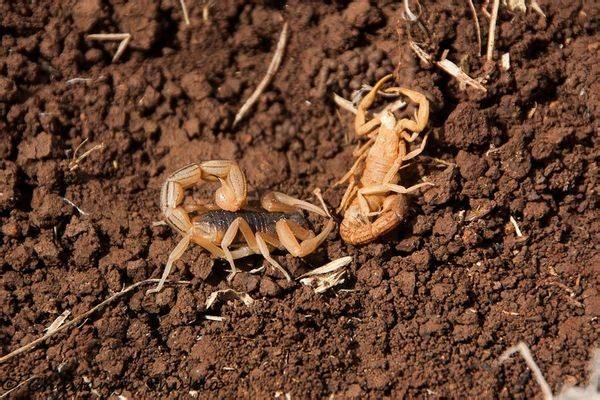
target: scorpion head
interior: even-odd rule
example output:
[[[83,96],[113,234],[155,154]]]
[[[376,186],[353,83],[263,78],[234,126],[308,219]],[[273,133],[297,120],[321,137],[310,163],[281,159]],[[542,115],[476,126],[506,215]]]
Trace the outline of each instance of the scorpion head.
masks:
[[[391,110],[387,108],[381,112],[380,116],[380,120],[383,127],[388,130],[394,130],[396,123],[396,119]]]

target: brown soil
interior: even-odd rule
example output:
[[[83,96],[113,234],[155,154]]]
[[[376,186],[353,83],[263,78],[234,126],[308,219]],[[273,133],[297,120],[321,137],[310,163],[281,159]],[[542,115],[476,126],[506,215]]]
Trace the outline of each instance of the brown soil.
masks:
[[[401,20],[400,2],[354,3],[217,1],[209,9],[209,22],[203,22],[201,2],[187,1],[192,25],[185,26],[178,1],[80,1],[0,2],[0,155],[0,345],[2,355],[38,337],[65,309],[77,316],[129,284],[159,275],[179,236],[169,228],[151,226],[159,218],[159,189],[168,174],[187,163],[218,158],[239,159],[255,191],[278,190],[309,200],[314,187],[323,187],[325,200],[336,207],[344,189],[331,187],[351,166],[353,145],[345,139],[352,131],[353,117],[332,104],[333,91],[347,98],[361,86],[396,70],[398,83],[429,93],[433,106],[426,155],[456,164],[448,167],[422,157],[414,179],[425,172],[437,185],[412,199],[412,216],[392,234],[362,248],[345,245],[336,234],[315,254],[302,261],[282,254],[277,258],[294,276],[337,257],[353,255],[352,276],[342,287],[320,296],[297,284],[289,284],[270,268],[258,275],[240,274],[231,285],[258,300],[251,308],[234,301],[210,312],[227,318],[222,322],[203,320],[205,298],[214,290],[228,287],[224,262],[214,262],[196,246],[186,253],[170,278],[192,280],[191,286],[168,287],[158,295],[145,296],[143,289],[121,299],[77,327],[0,366],[3,390],[30,379],[11,395],[37,398],[150,397],[274,398],[278,392],[296,398],[533,398],[541,392],[520,358],[500,366],[494,364],[501,352],[521,339],[528,343],[553,389],[585,382],[591,349],[600,345],[600,218],[598,210],[598,116],[600,112],[598,1],[538,1],[548,18],[533,13],[513,14],[501,7],[494,59],[509,51],[512,68],[491,71],[485,94],[472,89],[462,91],[456,81],[437,69],[421,65],[408,48],[408,32],[438,59],[444,49],[474,77],[485,76],[484,57],[478,57],[475,31],[467,1],[421,1],[424,31]],[[280,71],[249,117],[232,130],[233,116],[265,73],[284,19],[290,23],[290,38]],[[134,36],[119,65],[110,62],[118,44],[85,41],[86,33],[129,32]],[[82,150],[104,143],[74,170],[68,169],[72,149],[88,138]],[[508,217],[514,216],[526,238],[518,238]],[[242,263],[248,270],[263,264],[256,256]],[[479,12],[484,38],[488,36],[487,19]],[[63,201],[63,196],[79,206],[85,215]],[[79,76],[90,80],[68,82]]]

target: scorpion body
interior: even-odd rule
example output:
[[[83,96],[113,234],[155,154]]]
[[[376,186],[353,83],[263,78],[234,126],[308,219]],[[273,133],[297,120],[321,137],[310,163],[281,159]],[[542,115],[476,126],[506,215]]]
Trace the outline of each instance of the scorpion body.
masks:
[[[279,192],[271,192],[262,197],[261,202],[262,210],[247,208],[247,185],[245,176],[236,162],[227,160],[214,160],[186,166],[173,173],[164,184],[161,191],[161,209],[166,222],[181,234],[182,238],[170,254],[161,278],[156,288],[148,290],[152,293],[160,291],[173,266],[191,243],[195,243],[211,253],[213,257],[227,260],[231,268],[230,281],[237,271],[234,260],[254,254],[260,254],[289,280],[291,275],[269,254],[272,249],[287,250],[292,256],[303,257],[312,252],[323,242],[334,227],[335,223],[327,211],[310,203]],[[198,203],[185,206],[183,202],[186,189],[200,182],[214,182],[219,181],[221,185],[215,192],[214,204]],[[306,227],[306,222],[300,210],[309,211],[329,218],[323,230],[317,235]],[[190,219],[189,211],[196,213]]]
[[[429,103],[423,94],[406,88],[394,87],[386,89],[384,93],[405,95],[419,105],[415,121],[405,118],[397,120],[388,106],[373,119],[366,121],[366,111],[373,103],[380,89],[393,75],[388,75],[380,80],[358,105],[355,123],[355,132],[358,137],[367,136],[371,139],[356,153],[357,159],[350,171],[337,184],[343,183],[354,176],[362,162],[364,166],[358,184],[353,179],[344,195],[338,211],[343,212],[344,217],[340,227],[341,237],[349,244],[362,244],[370,242],[394,229],[406,218],[408,207],[407,194],[432,183],[420,183],[408,188],[400,185],[399,171],[403,163],[421,153],[426,143],[426,137],[418,149],[407,153],[408,143],[414,141],[427,124],[429,113]],[[412,135],[406,132],[412,130]]]
[[[214,242],[220,244],[222,237],[227,230],[237,218],[242,218],[246,221],[253,232],[260,232],[268,234],[276,234],[276,225],[278,221],[283,220],[293,221],[305,228],[306,224],[305,218],[300,213],[289,213],[275,212],[271,213],[263,210],[246,209],[233,212],[224,210],[214,210],[202,213],[195,217],[192,221],[193,225],[206,232],[214,232]],[[243,243],[243,237],[238,234],[233,242],[236,244]]]

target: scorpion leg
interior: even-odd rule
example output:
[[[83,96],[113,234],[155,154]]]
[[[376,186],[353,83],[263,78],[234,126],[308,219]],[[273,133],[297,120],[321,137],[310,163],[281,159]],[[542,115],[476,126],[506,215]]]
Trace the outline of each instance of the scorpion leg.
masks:
[[[233,256],[229,248],[235,239],[240,230],[250,250],[258,251],[256,240],[249,225],[242,217],[238,217],[231,224],[226,231],[221,241],[221,248],[224,254],[225,258],[229,263],[231,268],[231,271],[227,279],[230,282],[238,271],[235,265]]]
[[[259,250],[262,255],[269,263],[283,274],[288,281],[292,281],[292,280],[288,272],[275,260],[271,257],[269,249],[267,243],[268,240],[273,246],[278,247],[278,242],[275,238],[271,238],[264,234],[259,232],[255,236],[256,240]]]
[[[169,256],[164,270],[159,282],[155,288],[149,290],[145,293],[149,294],[159,292],[163,287],[166,280],[172,269],[174,262],[178,260],[186,250],[190,243],[192,241],[199,245],[208,251],[214,256],[220,258],[224,258],[224,254],[223,251],[210,241],[199,236],[194,236],[190,233],[187,233],[172,251]]]
[[[393,78],[393,74],[389,74],[378,81],[367,95],[362,99],[357,108],[357,112],[355,120],[355,132],[357,136],[362,136],[370,132],[380,124],[380,118],[377,116],[366,123],[366,110],[372,105],[375,100],[377,93],[386,82]]]
[[[189,245],[191,239],[191,235],[185,235],[173,250],[170,254],[164,270],[159,282],[155,288],[147,290],[146,294],[156,293],[160,291],[164,285],[168,276],[170,273],[174,262],[178,260],[185,251]]]
[[[349,185],[344,194],[337,210],[338,214],[346,210],[349,204],[349,203],[358,190],[357,185],[355,180],[353,180]]]
[[[429,134],[427,134],[418,148],[406,154],[406,146],[401,140],[399,144],[398,156],[387,173],[384,178],[383,183],[390,183],[393,178],[398,172],[402,165],[402,163],[415,157],[422,153],[426,145]]]
[[[286,219],[279,220],[276,224],[277,239],[286,250],[295,257],[302,257],[314,251],[326,238],[335,226],[335,222],[330,218],[323,230],[320,234],[316,236],[312,235],[305,229],[294,223]],[[272,192],[263,197],[263,207],[269,211],[277,211],[284,212],[295,211],[302,209],[327,217],[328,212],[312,204],[278,192]],[[297,237],[301,238],[302,242],[298,242]]]
[[[408,194],[413,192],[423,187],[428,186],[434,186],[434,184],[430,182],[423,182],[407,188],[403,186],[389,183],[377,185],[370,186],[359,189],[359,194],[364,195],[368,195],[379,194],[377,195],[385,194],[389,192],[392,192],[400,194]]]
[[[333,229],[335,225],[334,221],[330,219],[319,235],[313,237],[309,237],[298,243],[297,237],[306,237],[306,233],[304,229],[300,230],[299,225],[290,223],[293,222],[282,218],[276,224],[276,229],[278,238],[282,246],[291,254],[296,257],[303,257],[315,251],[318,247],[327,237]]]
[[[366,150],[368,150],[367,146],[358,156],[358,157],[348,172],[339,180],[334,184],[334,188],[335,187],[344,183],[349,180],[359,167],[360,163],[367,157],[368,153]],[[365,144],[369,144],[367,145],[373,144],[371,140]]]

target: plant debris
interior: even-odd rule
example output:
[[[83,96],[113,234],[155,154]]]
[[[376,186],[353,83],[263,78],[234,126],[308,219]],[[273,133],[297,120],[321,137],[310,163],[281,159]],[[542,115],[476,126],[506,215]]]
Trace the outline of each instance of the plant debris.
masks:
[[[255,90],[242,106],[236,115],[234,121],[233,126],[236,126],[258,99],[269,84],[280,66],[287,41],[288,33],[288,23],[285,22],[274,54],[266,74]]]
[[[545,400],[600,400],[600,350],[596,349],[592,351],[592,357],[590,363],[590,375],[587,386],[583,387],[571,386],[563,387],[559,395],[554,396],[550,387],[534,359],[528,346],[523,342],[519,342],[518,344],[507,349],[498,359],[498,364],[503,363],[509,359],[513,354],[519,352],[534,375],[537,382],[541,388],[543,396]]]
[[[226,301],[230,300],[237,299],[243,302],[245,306],[250,306],[255,302],[247,293],[243,292],[239,292],[232,289],[225,289],[223,290],[218,290],[210,294],[206,301],[205,305],[206,309],[210,309],[217,301]]]
[[[340,269],[350,264],[353,260],[351,256],[347,256],[332,261],[320,267],[310,271],[297,278],[303,285],[310,286],[317,293],[321,293],[337,285],[341,284],[345,281],[344,277],[347,272],[345,269],[338,271]]]
[[[77,157],[77,154],[80,148],[86,143],[88,139],[86,137],[75,149],[71,160],[69,163],[69,170],[72,171],[78,168],[81,162],[93,152],[97,150],[102,150],[105,144],[102,143],[94,145],[93,147],[84,152],[81,156]]]
[[[487,50],[486,57],[488,62],[493,62],[493,52],[494,48],[495,36],[496,23],[498,15],[499,5],[500,0],[494,0],[490,21],[488,36]]]
[[[86,36],[86,40],[109,41],[121,41],[113,57],[112,62],[114,63],[118,61],[121,56],[131,40],[131,33],[117,33],[115,34],[91,34]]]
[[[29,350],[35,347],[58,333],[78,324],[80,322],[84,321],[95,312],[101,309],[113,301],[136,289],[141,286],[159,282],[159,279],[148,279],[143,281],[133,284],[116,293],[90,309],[65,323],[64,320],[69,316],[70,312],[59,322],[56,321],[49,327],[47,332],[41,337],[25,345],[20,347],[6,355],[0,357],[0,364],[3,364],[16,356]],[[167,282],[165,283],[178,284],[191,284],[187,281]],[[63,318],[64,312],[63,314],[58,318]]]

